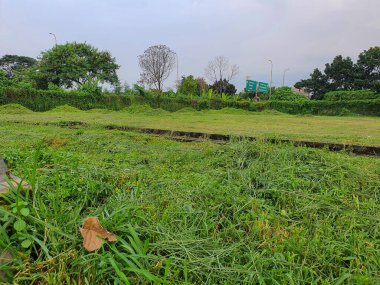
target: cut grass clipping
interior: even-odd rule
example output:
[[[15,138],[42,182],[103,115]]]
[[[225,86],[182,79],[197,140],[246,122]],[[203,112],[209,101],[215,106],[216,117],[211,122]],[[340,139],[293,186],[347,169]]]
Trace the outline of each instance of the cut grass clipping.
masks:
[[[380,283],[380,246],[379,218],[380,160],[376,158],[358,157],[321,150],[298,148],[285,144],[272,145],[260,142],[234,141],[221,145],[208,142],[194,143],[182,143],[142,134],[90,128],[80,131],[52,125],[31,127],[27,123],[8,123],[0,126],[0,156],[4,157],[13,173],[29,182],[32,188],[31,192],[15,187],[0,200],[0,249],[8,257],[1,260],[0,268],[3,280],[18,284],[374,284]],[[90,253],[83,248],[83,240],[79,230],[85,217],[98,217],[103,227],[117,236],[117,242],[104,241],[101,248]],[[68,143],[58,148],[40,139],[45,136],[54,137],[58,132]]]

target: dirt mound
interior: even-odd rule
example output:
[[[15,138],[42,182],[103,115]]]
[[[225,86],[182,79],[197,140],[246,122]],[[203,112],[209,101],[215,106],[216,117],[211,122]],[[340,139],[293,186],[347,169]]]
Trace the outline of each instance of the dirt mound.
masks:
[[[34,112],[25,107],[19,104],[8,104],[0,106],[0,114],[25,114],[32,113]]]
[[[129,113],[134,114],[140,113],[150,115],[157,115],[168,114],[169,112],[160,108],[155,109],[150,106],[151,105],[145,104],[132,104],[132,105],[128,107],[121,110]]]

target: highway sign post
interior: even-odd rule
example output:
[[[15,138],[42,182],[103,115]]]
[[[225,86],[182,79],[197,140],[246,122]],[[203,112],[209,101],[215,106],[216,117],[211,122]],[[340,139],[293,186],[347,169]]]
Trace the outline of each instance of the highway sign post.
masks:
[[[247,92],[251,91],[255,92],[253,91],[256,91],[258,82],[256,81],[250,80],[246,80],[246,90]]]
[[[259,83],[259,92],[261,93],[265,93],[266,95],[269,91],[269,85],[268,83],[260,82]]]
[[[249,92],[258,92],[266,94],[268,94],[270,89],[269,84],[264,82],[260,82],[252,80],[246,80],[246,91]]]

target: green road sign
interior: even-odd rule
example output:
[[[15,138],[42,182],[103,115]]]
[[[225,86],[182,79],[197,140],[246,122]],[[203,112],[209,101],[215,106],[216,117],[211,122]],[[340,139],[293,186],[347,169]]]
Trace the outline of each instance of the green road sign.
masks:
[[[246,91],[256,91],[257,86],[258,82],[256,81],[250,80],[246,80]]]
[[[260,82],[259,83],[259,92],[261,93],[265,93],[265,94],[269,93],[269,85],[268,83]]]

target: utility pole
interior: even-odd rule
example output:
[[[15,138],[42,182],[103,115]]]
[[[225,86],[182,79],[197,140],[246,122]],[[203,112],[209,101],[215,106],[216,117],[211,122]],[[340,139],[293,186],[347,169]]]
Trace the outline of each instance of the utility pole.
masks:
[[[178,55],[175,51],[174,53],[176,56],[176,67],[177,71],[176,69],[177,73],[177,81],[176,79],[177,83],[177,89],[179,85],[179,68]]]
[[[57,46],[57,42],[56,35],[53,33],[48,33],[53,36],[55,41],[55,46]]]
[[[286,72],[290,70],[289,68],[286,68],[283,73],[283,83],[282,85],[284,88],[285,84],[285,76]]]
[[[269,60],[270,64],[271,62],[270,78],[270,83],[269,94],[269,98],[271,97],[272,89],[272,78],[273,64],[272,60]]]

